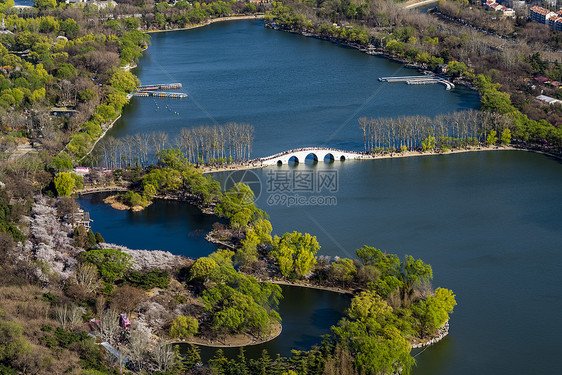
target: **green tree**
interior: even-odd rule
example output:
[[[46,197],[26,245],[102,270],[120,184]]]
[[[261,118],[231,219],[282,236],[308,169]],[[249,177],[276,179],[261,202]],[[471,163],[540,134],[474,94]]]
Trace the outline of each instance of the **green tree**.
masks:
[[[54,9],[56,6],[57,5],[56,0],[34,0],[34,6],[42,10],[47,9]]]
[[[258,259],[258,250],[257,248],[260,243],[259,235],[251,228],[246,230],[246,234],[245,238],[241,242],[241,247],[238,248],[236,254],[236,261],[241,264],[246,265],[256,262]]]
[[[0,319],[0,364],[7,364],[9,365],[21,358],[32,351],[32,347],[22,336],[24,329],[21,325],[16,322],[5,321]]]
[[[248,185],[241,183],[237,183],[222,196],[219,203],[216,207],[216,211],[219,215],[228,219],[232,228],[238,230],[242,229],[247,226],[250,222],[263,218],[266,214],[257,208],[254,203],[254,193]]]
[[[6,11],[14,6],[15,4],[14,0],[3,0],[0,4],[0,12],[6,14]]]
[[[186,351],[182,357],[181,361],[183,365],[184,370],[189,371],[198,364],[201,363],[201,359],[199,346],[191,344],[190,343],[187,347]]]
[[[125,277],[126,282],[131,285],[137,287],[145,289],[150,289],[154,288],[167,289],[170,283],[170,275],[168,271],[158,269],[154,269],[147,272],[142,272],[133,270],[128,273]]]
[[[448,73],[454,76],[460,76],[469,70],[467,67],[464,63],[455,61],[453,60],[448,63]]]
[[[208,257],[204,257],[197,259],[190,269],[190,280],[198,280],[204,282],[211,278],[218,269],[218,264],[212,259]]]
[[[358,320],[369,318],[379,319],[379,320],[388,318],[392,312],[392,308],[385,303],[374,291],[364,291],[352,299],[351,304],[346,313],[351,319]]]
[[[334,280],[342,282],[349,282],[353,280],[357,273],[357,269],[352,259],[345,258],[341,258],[336,261],[332,263],[330,269],[330,275]]]
[[[63,152],[60,154],[52,158],[50,164],[49,162],[49,167],[56,172],[62,172],[72,170],[73,167],[72,160],[69,155],[65,152]]]
[[[508,145],[511,143],[512,133],[511,135],[511,130],[508,128],[507,128],[503,130],[501,134],[501,142],[503,146]]]
[[[420,259],[415,259],[409,255],[405,255],[405,261],[403,264],[402,276],[402,280],[407,286],[412,287],[417,286],[423,283],[427,283],[433,278],[433,274],[431,265],[425,263]]]
[[[253,224],[253,228],[254,233],[258,236],[260,243],[267,245],[272,245],[272,235],[271,237],[272,229],[272,225],[268,220],[264,219],[257,219]]]
[[[203,292],[202,300],[207,311],[212,314],[212,319],[211,326],[214,331],[220,333],[237,333],[244,332],[248,330],[254,334],[261,336],[271,333],[272,323],[280,321],[280,317],[278,313],[266,304],[265,305],[258,303],[264,299],[268,301],[271,299],[260,296],[263,292],[272,291],[278,288],[264,287],[267,289],[262,289],[255,284],[259,288],[255,297],[250,293],[244,293],[240,288],[235,289],[237,283],[232,283],[234,287],[227,285],[219,284]],[[242,281],[239,277],[238,282]]]
[[[112,75],[109,81],[110,85],[114,88],[123,92],[128,93],[134,91],[139,84],[138,78],[128,71],[120,69],[116,69]]]
[[[396,255],[392,254],[387,254],[378,249],[366,245],[356,251],[356,255],[364,265],[375,266],[380,270],[382,276],[391,275],[395,276],[399,274],[400,264],[400,260]]]
[[[436,140],[434,136],[429,136],[423,140],[422,143],[422,150],[425,151],[430,151],[435,149],[436,145]]]
[[[73,19],[69,18],[67,19],[59,22],[60,26],[60,31],[64,32],[65,36],[70,39],[74,39],[75,38],[79,35],[80,31],[80,27],[77,22]]]
[[[110,249],[103,249],[99,250],[90,250],[79,254],[79,258],[83,261],[91,263],[97,266],[102,277],[106,282],[111,283],[123,278],[125,271],[131,266],[131,256],[118,250]]]
[[[496,134],[497,134],[495,130],[491,130],[488,134],[486,140],[486,142],[488,146],[492,146],[495,145],[498,139],[496,136]]]
[[[510,94],[499,91],[499,84],[493,84],[490,77],[479,74],[476,80],[478,88],[480,92],[482,107],[482,109],[502,114],[514,112],[515,108],[511,105]]]
[[[170,335],[172,338],[183,339],[188,339],[194,336],[198,331],[199,326],[198,322],[195,318],[190,316],[178,315],[174,320],[170,328]]]
[[[66,172],[61,172],[57,174],[54,180],[56,190],[59,196],[69,196],[72,192],[75,186],[75,179],[72,175],[72,173]]]
[[[95,235],[96,243],[105,243],[105,241],[101,234],[98,232],[96,232]]]
[[[410,355],[410,346],[398,328],[392,324],[394,319],[391,308],[375,293],[371,291],[367,291],[354,298],[347,313],[350,319],[342,319],[337,327],[332,328],[337,342],[341,345],[343,349],[348,350],[354,359],[355,368],[359,373],[374,374],[408,373],[415,362]]]
[[[434,295],[428,296],[426,300],[421,300],[412,306],[412,310],[418,321],[418,332],[420,337],[432,334],[439,328],[449,320],[449,315],[453,310],[457,303],[456,304],[455,296],[451,290],[441,288],[437,288]]]
[[[278,262],[281,272],[285,277],[289,277],[294,273],[296,277],[301,278],[307,275],[313,268],[317,261],[315,255],[320,248],[316,237],[307,233],[303,234],[296,232],[286,233],[280,238],[276,237],[274,241],[274,248],[270,253]]]

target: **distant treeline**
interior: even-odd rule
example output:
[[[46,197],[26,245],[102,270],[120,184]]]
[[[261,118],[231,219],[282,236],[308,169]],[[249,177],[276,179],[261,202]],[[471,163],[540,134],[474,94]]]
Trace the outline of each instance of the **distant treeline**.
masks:
[[[395,118],[369,118],[363,117],[358,120],[360,128],[363,132],[365,152],[380,149],[402,149],[412,150],[424,147],[424,141],[432,137],[453,147],[464,147],[470,145],[478,145],[481,139],[486,139],[488,131],[501,127],[501,123],[497,121],[497,116],[489,112],[471,110],[439,115],[432,118],[418,115],[412,116],[402,116]]]

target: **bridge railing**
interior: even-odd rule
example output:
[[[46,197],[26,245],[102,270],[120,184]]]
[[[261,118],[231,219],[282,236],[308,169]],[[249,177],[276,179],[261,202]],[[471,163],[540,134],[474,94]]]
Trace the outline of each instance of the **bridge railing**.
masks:
[[[364,152],[348,151],[334,148],[320,147],[305,147],[303,148],[294,149],[282,152],[266,157],[254,159],[256,161],[268,161],[276,158],[295,153],[309,151],[330,151],[342,153],[362,155]]]

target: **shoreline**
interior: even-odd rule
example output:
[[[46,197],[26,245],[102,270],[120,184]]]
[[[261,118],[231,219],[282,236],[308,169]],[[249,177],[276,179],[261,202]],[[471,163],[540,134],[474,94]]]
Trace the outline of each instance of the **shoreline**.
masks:
[[[303,36],[309,38],[313,38],[331,42],[339,45],[357,50],[368,55],[381,57],[400,64],[405,68],[419,70],[432,71],[428,67],[424,67],[418,63],[414,62],[410,62],[406,59],[395,56],[389,53],[384,49],[375,47],[370,44],[366,46],[350,42],[333,37],[327,37],[310,32],[301,30],[285,28],[274,23],[267,23],[263,26],[274,30],[286,32]],[[472,90],[478,91],[475,85],[460,79],[455,80],[451,79],[450,81],[456,85],[460,85]],[[434,74],[439,76],[439,72],[432,72]],[[430,0],[436,2],[438,0]]]
[[[307,283],[294,282],[282,280],[277,280],[273,279],[267,280],[263,280],[255,276],[254,277],[260,282],[266,282],[274,284],[288,286],[304,288],[320,290],[326,291],[334,293],[354,295],[354,293],[352,290],[335,287],[324,286]]]
[[[357,159],[349,159],[345,161],[369,160],[392,159],[429,156],[444,156],[454,154],[473,152],[500,151],[519,151],[534,152],[561,159],[562,157],[560,156],[543,151],[511,146],[493,146],[491,147],[478,147],[467,149],[453,149],[447,152],[431,151],[424,152],[422,151],[411,151],[399,152],[391,154],[387,154],[365,155],[361,158]],[[231,172],[242,170],[262,169],[270,167],[277,167],[274,165],[267,165],[257,164],[253,165],[243,164],[241,165],[233,165],[229,167],[223,167],[217,168],[207,167],[203,169],[203,174],[226,172],[230,171]]]
[[[178,28],[166,30],[148,30],[143,32],[148,34],[161,33],[177,31],[182,31],[189,30],[202,27],[207,26],[214,23],[221,22],[231,21],[236,20],[259,19],[263,19],[265,14],[261,13],[251,15],[235,16],[231,16],[215,18],[210,19],[202,23],[189,26],[182,28]]]
[[[404,9],[415,9],[415,8],[434,3],[438,3],[438,0],[410,0],[406,2],[403,4]]]
[[[214,338],[214,340],[197,337],[192,338],[188,340],[168,340],[167,343],[172,345],[179,344],[191,344],[199,346],[218,348],[234,348],[258,345],[266,343],[275,339],[283,332],[282,323],[276,323],[272,333],[264,339],[259,339],[257,340],[247,334],[242,334],[232,335],[225,338],[222,344],[220,338]]]
[[[98,142],[102,140],[106,134],[122,116],[122,111],[120,112],[116,119],[112,121],[92,145],[89,150],[79,161],[78,159],[78,163],[80,163],[93,152],[94,149]]]

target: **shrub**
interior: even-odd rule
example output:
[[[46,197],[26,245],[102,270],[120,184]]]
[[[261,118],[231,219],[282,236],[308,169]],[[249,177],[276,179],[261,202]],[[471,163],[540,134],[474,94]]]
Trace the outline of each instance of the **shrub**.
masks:
[[[188,316],[178,315],[173,322],[170,331],[170,335],[172,338],[185,339],[189,339],[197,333],[198,329],[198,322],[195,318]]]
[[[125,278],[127,282],[133,286],[139,287],[145,289],[150,289],[156,287],[163,289],[167,289],[169,285],[170,281],[170,276],[168,272],[164,270],[155,269],[147,273],[143,273],[139,271],[132,271],[127,274]]]

